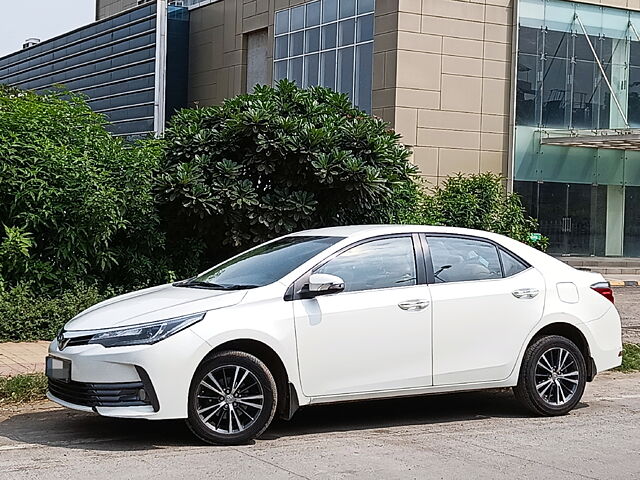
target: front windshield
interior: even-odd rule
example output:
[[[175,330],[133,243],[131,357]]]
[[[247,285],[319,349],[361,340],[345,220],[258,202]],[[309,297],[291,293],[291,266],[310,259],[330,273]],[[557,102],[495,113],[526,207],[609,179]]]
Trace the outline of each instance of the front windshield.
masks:
[[[195,284],[205,285],[210,284],[215,287],[224,288],[242,287],[249,288],[263,286],[275,282],[319,253],[343,239],[343,237],[305,236],[289,236],[260,246],[242,254],[196,277],[184,285]]]

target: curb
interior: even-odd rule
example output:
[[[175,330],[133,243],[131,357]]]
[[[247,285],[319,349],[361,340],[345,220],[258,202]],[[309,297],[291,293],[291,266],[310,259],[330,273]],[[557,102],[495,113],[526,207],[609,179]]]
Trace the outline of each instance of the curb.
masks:
[[[636,281],[628,281],[614,280],[610,280],[609,282],[611,287],[638,287],[640,284],[640,282]]]

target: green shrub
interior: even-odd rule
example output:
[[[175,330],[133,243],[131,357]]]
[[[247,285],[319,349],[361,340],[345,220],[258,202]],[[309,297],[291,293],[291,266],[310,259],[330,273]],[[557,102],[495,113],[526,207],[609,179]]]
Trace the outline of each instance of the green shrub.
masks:
[[[91,111],[84,98],[62,91],[42,95],[0,87],[0,225],[0,279],[12,287],[22,282],[31,282],[37,290],[45,292],[61,291],[80,281],[129,286],[162,281],[170,268],[164,256],[164,235],[160,230],[152,187],[161,152],[160,143],[151,140],[133,145],[112,136],[105,129],[104,117]]]
[[[19,341],[52,340],[63,325],[72,318],[83,310],[99,302],[108,297],[115,295],[114,291],[110,290],[102,294],[96,288],[83,285],[78,285],[55,296],[39,294],[29,285],[21,284],[13,288],[0,292],[0,341]]]
[[[320,87],[304,90],[283,79],[275,87],[257,86],[253,94],[241,95],[216,106],[182,111],[174,116],[166,132],[166,157],[158,183],[158,194],[162,207],[162,215],[170,240],[177,244],[189,238],[190,243],[206,246],[208,258],[224,256],[218,246],[225,245],[231,250],[247,247],[274,237],[298,230],[323,226],[364,223],[388,223],[396,214],[395,194],[414,180],[415,168],[408,160],[409,153],[385,122],[355,109],[345,95]]]
[[[0,404],[5,403],[16,403],[44,399],[47,391],[47,380],[44,374],[40,373],[28,374],[18,375],[11,377],[0,377]]]
[[[517,194],[507,193],[503,177],[490,173],[465,175],[459,174],[449,177],[426,194],[413,187],[405,191],[404,207],[398,219],[401,223],[414,223],[469,228],[499,233],[544,250],[549,240],[544,237],[536,242],[531,236],[538,228],[537,221],[527,215]]]
[[[637,344],[625,343],[623,349],[622,365],[617,369],[621,371],[626,372],[640,371],[640,345]]]

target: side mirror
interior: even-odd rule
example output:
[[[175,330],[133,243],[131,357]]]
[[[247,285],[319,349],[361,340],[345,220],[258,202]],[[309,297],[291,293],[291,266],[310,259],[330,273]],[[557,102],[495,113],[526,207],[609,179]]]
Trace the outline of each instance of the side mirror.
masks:
[[[344,290],[345,286],[343,279],[337,276],[329,274],[311,274],[309,278],[308,293],[309,298],[316,296],[340,292]]]

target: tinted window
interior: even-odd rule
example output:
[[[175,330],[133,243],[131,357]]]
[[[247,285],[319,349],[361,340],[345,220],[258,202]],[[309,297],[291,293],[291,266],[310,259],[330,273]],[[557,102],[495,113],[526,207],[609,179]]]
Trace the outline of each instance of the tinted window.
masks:
[[[509,253],[508,253],[500,249],[500,257],[501,257],[504,274],[505,278],[516,274],[528,268],[528,266],[523,263],[518,259]]]
[[[354,247],[342,253],[314,271],[318,273],[325,273],[339,276],[345,283],[345,291],[355,291],[416,285],[416,270],[413,243],[411,237],[397,237],[371,241]]]
[[[502,272],[497,250],[493,244],[486,242],[471,239],[447,237],[428,237],[428,241],[436,284],[437,283],[480,280],[502,278]]]
[[[341,240],[342,237],[290,236],[258,247],[220,265],[195,278],[194,280],[221,285],[227,287],[237,285],[263,286],[275,282],[314,256]]]

